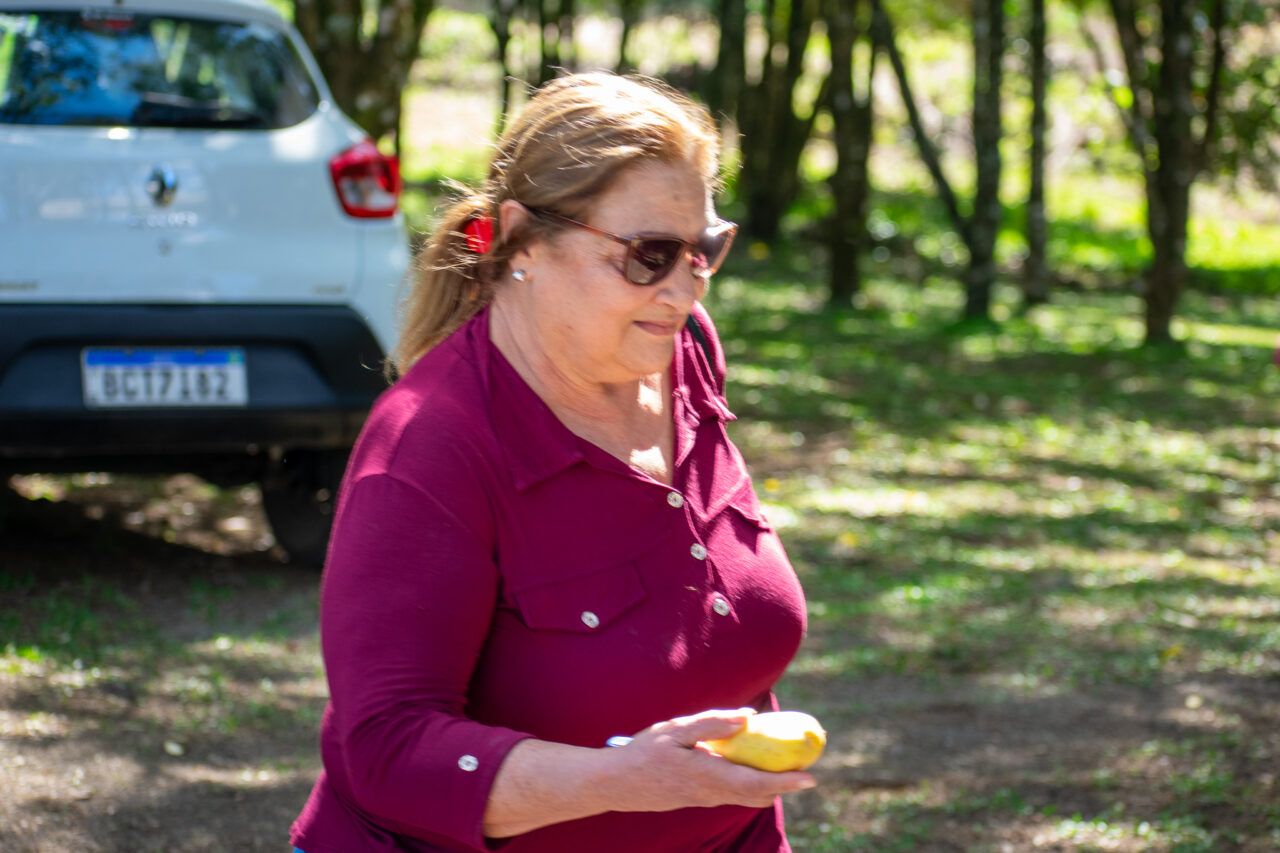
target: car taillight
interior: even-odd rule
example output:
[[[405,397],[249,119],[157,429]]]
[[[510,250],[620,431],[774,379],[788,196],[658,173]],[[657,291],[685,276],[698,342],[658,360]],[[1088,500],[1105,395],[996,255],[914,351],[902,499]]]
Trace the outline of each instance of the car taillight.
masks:
[[[386,218],[395,214],[401,189],[399,165],[395,157],[382,154],[371,140],[366,140],[335,156],[330,162],[331,173],[340,203],[348,215],[361,218]]]

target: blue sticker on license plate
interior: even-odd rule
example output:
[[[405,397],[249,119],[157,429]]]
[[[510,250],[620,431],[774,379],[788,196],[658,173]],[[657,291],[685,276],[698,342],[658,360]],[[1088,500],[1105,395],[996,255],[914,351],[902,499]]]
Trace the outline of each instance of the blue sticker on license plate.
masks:
[[[232,407],[248,405],[248,395],[245,353],[239,348],[87,348],[82,351],[82,384],[86,406],[93,408],[149,407]]]

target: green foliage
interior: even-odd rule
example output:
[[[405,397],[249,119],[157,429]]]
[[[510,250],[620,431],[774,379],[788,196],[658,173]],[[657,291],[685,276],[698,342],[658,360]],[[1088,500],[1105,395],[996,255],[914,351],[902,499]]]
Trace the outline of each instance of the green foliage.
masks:
[[[1050,4],[1050,29],[1060,60],[1049,82],[1057,138],[1079,140],[1075,153],[1060,159],[1049,180],[1050,264],[1059,281],[1073,287],[1133,289],[1151,257],[1138,162],[1080,31],[1085,22],[1101,35],[1108,33],[1103,7]],[[405,204],[415,231],[427,229],[436,212],[441,190],[449,181],[478,182],[483,176],[496,114],[496,82],[491,61],[492,36],[482,15],[441,8],[433,13],[414,83],[408,91],[404,168],[412,188]],[[968,258],[933,197],[927,176],[916,161],[894,97],[879,102],[871,169],[874,179],[870,229],[878,242],[868,266],[916,280],[935,274],[957,275]],[[1274,224],[1275,204],[1228,164],[1224,190],[1199,188],[1194,199],[1188,249],[1193,289],[1248,293],[1280,293],[1280,232]],[[952,11],[935,21],[928,18],[934,3],[911,9],[909,20],[925,22],[899,33],[922,99],[932,106],[933,128],[951,153],[944,164],[961,197],[971,193],[973,177],[966,155],[963,123],[971,70],[965,56],[966,21]],[[1007,83],[1003,227],[997,241],[997,257],[1007,274],[1017,273],[1027,249],[1022,232],[1028,168],[1026,85],[1020,74],[1009,74]],[[830,122],[821,117],[802,163],[802,193],[782,222],[786,238],[820,243],[822,223],[832,209],[826,178],[831,170]],[[703,23],[681,26],[680,18],[651,14],[635,33],[637,52],[649,72],[707,62],[695,45],[711,42]],[[1251,103],[1264,104],[1280,89],[1267,83],[1277,72],[1267,40],[1252,36],[1231,55],[1258,58],[1247,70],[1231,65]],[[812,90],[823,72],[825,41],[818,37],[808,52],[816,65],[807,72],[806,85]],[[732,217],[746,213],[729,169],[730,185],[723,202]],[[1256,4],[1232,5],[1251,26],[1259,26]],[[1225,121],[1244,121],[1249,110],[1236,114],[1237,100],[1229,100]],[[1019,23],[1014,18],[1011,63],[1019,62]],[[742,153],[731,147],[727,159],[732,168]],[[1226,135],[1222,157],[1232,149]],[[820,266],[823,250],[813,250]]]
[[[1280,24],[1274,21],[1269,29],[1259,27],[1242,41],[1256,47],[1257,53],[1236,52],[1224,68],[1223,84],[1225,100],[1215,135],[1218,140],[1214,148],[1213,174],[1232,184],[1245,176],[1271,192],[1280,190],[1276,177],[1280,164],[1280,144],[1276,141],[1280,132],[1280,52],[1275,35]]]
[[[481,15],[456,11],[448,8],[438,8],[431,14],[423,39],[420,59],[414,66],[411,76],[411,84],[447,86],[451,88],[475,88],[490,86],[495,94],[497,84],[496,39],[486,19]]]

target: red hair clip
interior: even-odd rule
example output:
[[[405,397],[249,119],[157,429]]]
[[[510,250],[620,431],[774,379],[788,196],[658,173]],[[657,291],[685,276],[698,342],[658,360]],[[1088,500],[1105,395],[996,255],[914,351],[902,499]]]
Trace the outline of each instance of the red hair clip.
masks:
[[[485,255],[492,246],[493,238],[493,222],[487,215],[480,215],[467,222],[463,229],[468,247],[472,252],[478,255]]]

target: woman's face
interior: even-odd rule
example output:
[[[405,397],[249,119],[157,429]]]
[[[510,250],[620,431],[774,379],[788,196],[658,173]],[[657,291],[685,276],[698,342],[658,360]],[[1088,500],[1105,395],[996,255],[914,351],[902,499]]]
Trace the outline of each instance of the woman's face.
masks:
[[[625,280],[622,270],[627,247],[606,237],[567,224],[550,239],[532,244],[514,258],[511,266],[525,270],[527,281],[508,284],[522,290],[520,306],[555,370],[565,372],[572,380],[593,383],[629,382],[665,370],[672,359],[674,340],[692,307],[705,291],[706,281],[694,273],[686,258],[656,284],[640,287]],[[715,218],[708,190],[700,172],[690,163],[648,163],[628,168],[580,219],[588,225],[625,237],[641,234],[665,234],[693,241]]]

